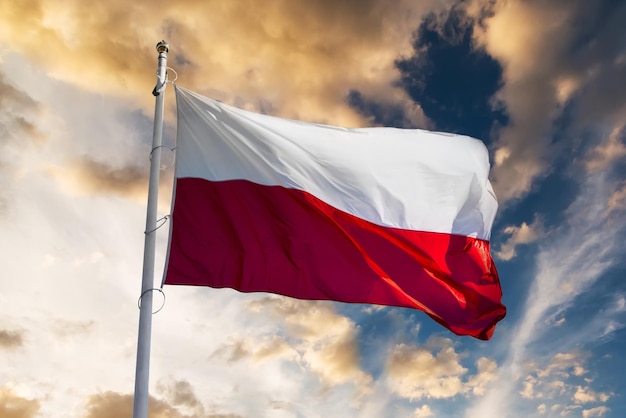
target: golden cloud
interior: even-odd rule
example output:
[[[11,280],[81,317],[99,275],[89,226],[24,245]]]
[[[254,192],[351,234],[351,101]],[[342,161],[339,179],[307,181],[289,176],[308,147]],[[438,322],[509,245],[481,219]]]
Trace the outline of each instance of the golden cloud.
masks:
[[[84,418],[116,418],[126,416],[132,416],[133,406],[133,394],[122,394],[110,391],[93,395],[88,399]],[[183,415],[166,402],[150,397],[149,402],[149,418],[183,418]]]
[[[393,59],[410,50],[411,34],[422,14],[440,2],[386,1],[382,0],[293,2],[288,0],[274,0],[263,2],[248,0],[234,2],[182,0],[178,2],[152,1],[136,1],[131,8],[127,1],[117,0],[95,4],[79,1],[30,0],[22,2],[5,2],[0,8],[0,40],[12,50],[44,66],[53,77],[95,92],[123,97],[140,106],[147,112],[152,108],[151,90],[155,82],[156,53],[153,44],[165,37],[171,44],[169,65],[178,71],[180,83],[190,88],[216,94],[218,98],[260,109],[269,104],[272,112],[283,116],[353,126],[367,122],[357,112],[346,105],[345,98],[350,89],[376,93],[376,97],[383,102],[403,104],[415,120],[424,120],[423,115],[401,91],[390,84],[397,77]]]
[[[85,159],[77,159],[68,163],[61,167],[50,167],[49,171],[61,184],[65,186],[66,190],[81,194],[112,193],[145,200],[146,188],[148,181],[148,174],[144,168],[136,167],[117,167],[96,161]]]
[[[206,416],[204,406],[195,393],[190,383],[184,380],[180,380],[178,381],[169,381],[168,384],[159,384],[159,390],[165,393],[166,397],[171,404],[175,406],[184,408],[189,411],[193,411],[194,415],[199,417]]]
[[[461,378],[468,370],[461,365],[459,357],[450,343],[446,347],[442,347],[437,354],[433,354],[429,348],[400,344],[391,351],[387,365],[387,369],[393,390],[400,396],[411,399],[433,398],[438,399],[452,397],[464,391],[464,385]]]
[[[517,246],[534,242],[546,235],[542,220],[537,216],[531,224],[523,222],[518,226],[514,225],[510,225],[504,228],[503,232],[509,236],[506,240],[495,253],[495,254],[499,259],[507,261],[513,259],[517,254]]]
[[[245,359],[251,359],[257,363],[276,358],[297,358],[299,355],[284,339],[278,336],[273,335],[271,336],[263,336],[257,339],[248,338],[242,339],[236,338],[219,348],[213,355],[218,356],[226,357],[228,362],[236,362]]]
[[[483,48],[502,65],[504,84],[494,99],[504,105],[511,122],[499,131],[499,138],[495,148],[495,165],[492,171],[494,188],[501,201],[523,197],[531,188],[532,184],[549,170],[549,161],[557,150],[551,145],[555,121],[562,113],[568,101],[576,100],[574,125],[578,130],[586,123],[607,119],[614,123],[623,101],[622,86],[623,68],[615,56],[623,53],[623,48],[616,39],[615,34],[623,30],[615,25],[604,25],[592,28],[584,26],[599,19],[597,8],[587,2],[531,2],[520,0],[473,0],[465,6],[469,15],[481,23],[474,26],[474,39],[477,46]],[[594,44],[602,44],[603,48],[583,48],[580,44],[580,32],[588,30]]]
[[[91,395],[87,401],[86,412],[83,418],[115,418],[132,416],[133,408],[133,395],[109,391]],[[240,416],[229,414],[207,414],[203,412],[188,415],[181,412],[169,402],[155,398],[150,395],[149,404],[149,418],[241,418]],[[179,396],[177,399],[182,400]]]
[[[563,74],[558,60],[567,41],[569,33],[567,23],[572,10],[515,0],[503,0],[492,2],[484,0],[474,0],[468,10],[475,18],[489,10],[483,24],[475,26],[474,35],[476,44],[483,48],[503,66],[504,85],[497,94],[497,99],[506,105],[506,109],[513,122],[500,131],[492,173],[494,188],[501,201],[522,197],[529,191],[534,180],[546,170],[546,145],[549,139],[551,122],[559,110],[557,104],[566,97],[562,85],[558,91],[557,81],[562,79],[568,74]],[[570,96],[578,85],[570,83],[566,94]]]
[[[0,387],[0,416],[4,418],[34,418],[38,413],[40,406],[39,401],[32,399],[28,399],[18,395],[12,389],[5,387]]]
[[[479,358],[476,362],[477,373],[464,378],[468,370],[461,364],[461,356],[455,351],[452,341],[447,338],[432,337],[422,346],[418,346],[403,344],[396,345],[390,352],[387,363],[387,373],[392,390],[400,396],[412,400],[428,398],[433,399],[440,399],[453,397],[458,394],[471,394],[479,396],[484,394],[487,388],[497,377],[497,365],[495,361],[485,357]]]
[[[96,161],[87,157],[74,159],[61,166],[48,166],[46,170],[59,184],[64,192],[70,195],[82,195],[113,194],[131,199],[140,204],[145,204],[149,179],[147,168],[136,166],[119,166]],[[161,171],[159,189],[159,207],[169,208],[171,203],[171,196],[173,180],[173,170]]]
[[[348,318],[337,314],[332,307],[332,304],[318,301],[304,301],[288,298],[269,297],[249,303],[248,308],[254,311],[269,310],[274,319],[283,322],[286,326],[288,333],[296,339],[291,345],[292,349],[300,355],[312,372],[316,374],[324,385],[331,386],[352,382],[357,386],[359,396],[368,392],[372,377],[360,369],[356,329],[356,325]],[[278,346],[282,351],[286,348]]]

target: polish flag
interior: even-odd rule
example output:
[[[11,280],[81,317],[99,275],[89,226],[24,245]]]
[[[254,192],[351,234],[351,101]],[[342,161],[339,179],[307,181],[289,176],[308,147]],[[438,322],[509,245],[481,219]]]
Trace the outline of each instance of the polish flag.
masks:
[[[174,198],[165,284],[236,288],[242,292],[269,292],[302,299],[327,300],[405,307],[421,310],[456,334],[489,340],[497,322],[505,316],[498,274],[490,253],[489,235],[498,205],[489,181],[489,154],[481,141],[465,136],[421,130],[386,128],[349,129],[276,118],[231,107],[176,86],[178,117]]]

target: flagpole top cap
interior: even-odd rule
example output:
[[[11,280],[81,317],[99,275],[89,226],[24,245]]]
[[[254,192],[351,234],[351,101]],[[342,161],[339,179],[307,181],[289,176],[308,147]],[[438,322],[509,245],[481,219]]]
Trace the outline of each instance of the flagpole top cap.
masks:
[[[158,53],[168,53],[169,51],[169,45],[166,41],[162,40],[163,41],[158,42],[156,46],[156,49]]]

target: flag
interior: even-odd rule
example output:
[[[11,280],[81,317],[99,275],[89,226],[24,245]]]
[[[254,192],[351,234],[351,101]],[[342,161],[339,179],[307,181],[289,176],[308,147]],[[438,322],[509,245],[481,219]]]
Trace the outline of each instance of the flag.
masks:
[[[325,300],[404,307],[419,309],[455,333],[489,340],[497,322],[505,316],[498,275],[490,253],[489,235],[498,204],[488,179],[489,167],[488,153],[483,143],[470,137],[436,132],[390,128],[350,129],[284,119],[245,111],[202,96],[177,86],[177,134],[175,179],[171,229],[164,284],[235,288],[242,292],[269,292],[302,299]]]

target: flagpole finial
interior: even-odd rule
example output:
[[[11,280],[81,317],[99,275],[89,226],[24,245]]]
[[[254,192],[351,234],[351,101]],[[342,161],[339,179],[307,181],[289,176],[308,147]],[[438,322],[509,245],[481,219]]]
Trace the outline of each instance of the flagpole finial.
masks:
[[[169,44],[164,40],[161,41],[156,44],[156,49],[159,55],[158,58],[157,83],[155,87],[152,92],[155,97],[161,94],[161,93],[165,88],[167,81],[167,68],[166,63],[167,59],[167,55],[169,51]]]
[[[169,51],[169,44],[164,40],[161,41],[156,44],[156,48],[157,52],[162,53],[168,53]]]

